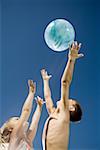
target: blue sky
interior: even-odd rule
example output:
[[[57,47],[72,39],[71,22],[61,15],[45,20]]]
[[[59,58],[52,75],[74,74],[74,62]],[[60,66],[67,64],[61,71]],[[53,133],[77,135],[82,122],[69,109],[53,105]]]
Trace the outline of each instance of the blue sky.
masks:
[[[24,101],[28,93],[27,82],[28,79],[32,79],[36,82],[37,86],[36,95],[39,95],[43,97],[43,87],[42,80],[40,75],[40,71],[42,68],[46,68],[48,72],[52,74],[53,76],[50,82],[50,84],[52,91],[52,96],[54,100],[54,105],[60,97],[60,79],[63,72],[64,68],[67,58],[68,51],[57,53],[49,49],[45,43],[43,36],[44,30],[47,24],[51,21],[57,18],[64,18],[72,23],[76,31],[76,40],[83,43],[80,52],[84,53],[85,56],[79,60],[77,60],[74,73],[72,84],[70,90],[70,97],[78,100],[82,106],[83,110],[83,118],[80,124],[71,124],[70,140],[69,145],[69,150],[97,150],[100,148],[99,141],[99,113],[98,107],[100,103],[99,100],[100,99],[99,92],[99,72],[98,68],[99,62],[99,54],[100,54],[98,42],[99,40],[99,31],[97,27],[97,23],[100,23],[98,19],[99,5],[98,1],[91,0],[87,0],[81,1],[77,0],[71,1],[73,0],[40,0],[2,0],[0,3],[0,56],[0,124],[1,125],[11,116],[15,116],[20,115],[21,108]],[[41,137],[43,128],[47,115],[46,109],[44,106],[37,134],[34,143],[35,150],[42,149],[41,141]],[[34,102],[33,113],[35,109],[36,105]]]

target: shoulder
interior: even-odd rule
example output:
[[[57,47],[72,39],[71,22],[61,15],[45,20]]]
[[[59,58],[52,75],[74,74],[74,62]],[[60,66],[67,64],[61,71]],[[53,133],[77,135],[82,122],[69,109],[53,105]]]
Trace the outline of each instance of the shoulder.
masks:
[[[67,121],[68,124],[70,120],[70,114],[69,110],[65,108],[60,106],[60,108],[59,106],[56,110],[56,116],[58,120],[63,121]]]

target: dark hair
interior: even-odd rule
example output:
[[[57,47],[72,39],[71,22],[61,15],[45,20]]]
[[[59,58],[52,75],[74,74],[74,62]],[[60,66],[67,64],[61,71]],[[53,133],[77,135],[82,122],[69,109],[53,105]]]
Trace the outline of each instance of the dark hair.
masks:
[[[75,107],[75,111],[70,111],[70,121],[74,122],[79,121],[81,120],[82,116],[82,110],[79,104],[77,103],[73,106]]]

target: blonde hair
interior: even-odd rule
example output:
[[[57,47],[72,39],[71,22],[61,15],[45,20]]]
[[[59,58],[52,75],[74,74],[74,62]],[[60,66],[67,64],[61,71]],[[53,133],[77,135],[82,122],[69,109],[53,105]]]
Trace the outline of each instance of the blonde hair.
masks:
[[[13,117],[11,118],[3,124],[3,125],[0,129],[0,144],[3,143],[9,143],[10,142],[10,138],[13,128],[10,124],[11,121],[14,120],[12,121],[20,119],[17,117]]]

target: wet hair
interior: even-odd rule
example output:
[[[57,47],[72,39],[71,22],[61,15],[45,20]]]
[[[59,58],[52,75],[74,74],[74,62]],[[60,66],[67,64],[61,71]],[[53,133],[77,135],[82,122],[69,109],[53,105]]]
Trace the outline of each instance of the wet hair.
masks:
[[[75,111],[70,111],[70,121],[75,122],[80,121],[82,117],[82,110],[79,104],[77,103],[73,106],[75,107]]]

